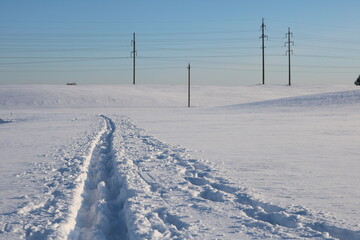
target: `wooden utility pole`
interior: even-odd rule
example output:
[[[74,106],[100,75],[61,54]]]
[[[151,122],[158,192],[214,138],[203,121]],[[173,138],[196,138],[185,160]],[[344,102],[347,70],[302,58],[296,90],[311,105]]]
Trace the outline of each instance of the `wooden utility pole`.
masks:
[[[265,38],[267,38],[267,35],[266,37],[264,33],[265,31],[266,25],[264,23],[264,18],[262,18],[262,27],[261,25],[262,33],[261,37],[262,39],[262,83],[264,86],[265,82]]]
[[[288,48],[288,51],[287,49],[286,53],[288,56],[288,62],[289,78],[289,82],[288,84],[290,87],[291,83],[291,55],[293,54],[293,50],[291,50],[291,46],[295,44],[293,43],[295,42],[291,41],[291,36],[292,38],[293,34],[294,33],[290,32],[290,28],[288,28],[288,34],[287,32],[286,36],[288,39],[289,40],[285,43],[285,47],[287,44]]]
[[[135,33],[133,33],[133,38],[132,43],[133,49],[132,53],[133,61],[133,85],[135,85],[136,78],[135,77],[135,68],[136,64],[135,66],[136,62],[136,44],[135,37]]]
[[[191,67],[189,62],[187,69],[188,69],[188,108],[190,108],[190,77],[191,77],[190,73]]]

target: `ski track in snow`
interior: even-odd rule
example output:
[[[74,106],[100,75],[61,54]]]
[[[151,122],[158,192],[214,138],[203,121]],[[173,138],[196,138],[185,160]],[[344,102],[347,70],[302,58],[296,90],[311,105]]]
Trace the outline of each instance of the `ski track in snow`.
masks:
[[[122,188],[116,178],[114,163],[114,152],[112,148],[112,139],[115,129],[115,125],[109,118],[102,116],[106,122],[106,130],[101,137],[92,154],[84,188],[82,205],[77,214],[75,229],[71,231],[68,239],[124,239],[127,232],[125,221],[122,217],[123,213],[124,204],[122,200],[118,198],[120,192]]]
[[[145,134],[125,117],[113,116],[113,120],[105,116],[100,116],[105,123],[102,130],[93,134],[88,156],[72,156],[65,167],[57,170],[61,175],[56,175],[48,186],[51,191],[49,199],[38,204],[30,203],[20,209],[17,214],[27,214],[50,217],[52,222],[39,220],[24,225],[25,239],[129,239],[133,240],[148,239],[241,239],[245,237],[252,239],[302,239],[306,238],[321,239],[360,239],[360,232],[342,228],[336,225],[336,220],[326,219],[326,217],[300,206],[279,206],[269,203],[255,196],[249,188],[239,186],[222,177],[216,167],[205,161],[191,158],[185,149],[167,144]],[[12,231],[10,225],[4,224],[0,230],[0,239],[2,233]],[[70,192],[74,195],[70,203],[68,196]],[[60,208],[70,207],[67,212]],[[224,229],[228,232],[218,232]],[[75,173],[79,174],[75,180]]]

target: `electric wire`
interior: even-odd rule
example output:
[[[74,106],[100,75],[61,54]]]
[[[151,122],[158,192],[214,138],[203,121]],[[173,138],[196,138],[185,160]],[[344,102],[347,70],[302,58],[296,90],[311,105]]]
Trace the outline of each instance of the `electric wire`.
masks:
[[[53,34],[39,33],[26,34],[0,33],[0,64],[2,68],[28,65],[91,62],[127,60],[131,58],[130,52],[130,34],[96,33],[79,34],[75,33],[57,33]],[[166,64],[193,60],[205,63],[210,60],[225,65],[237,64],[241,65],[242,58],[252,59],[260,57],[258,31],[246,29],[235,31],[172,32],[162,33],[139,33],[137,37],[142,37],[136,44],[141,53],[137,58],[141,61],[162,61],[166,62],[162,67],[150,68],[136,68],[140,70],[181,69],[181,67],[170,67]],[[360,57],[356,54],[360,49],[355,47],[353,49],[350,45],[358,45],[360,40],[352,39],[299,33],[296,39],[295,52],[294,57],[305,59],[334,59],[352,61],[359,61]],[[285,55],[273,52],[283,48],[284,37],[280,36],[281,31],[272,30],[274,37],[270,34],[266,47],[270,52],[266,54],[267,59],[281,57]],[[313,72],[313,68],[332,69],[347,70],[351,72],[356,70],[357,66],[327,65],[314,65],[310,64],[294,65],[295,71],[304,72]],[[209,69],[227,70],[260,71],[260,69],[250,69],[251,66],[260,66],[260,60],[258,64],[249,64],[247,68],[217,67],[209,67]],[[113,71],[128,70],[132,68],[110,68],[106,69],[87,69],[86,71]],[[117,56],[86,56],[105,52],[116,53]],[[286,67],[286,65],[271,64],[266,67]],[[83,69],[60,69],[66,71],[84,71]],[[304,50],[318,50],[316,53],[307,54]],[[240,62],[229,62],[225,59],[236,59]],[[11,72],[11,70],[2,69],[2,72]],[[94,67],[101,67],[101,64],[95,64]],[[322,41],[323,45],[319,45],[318,41]],[[113,63],[110,66],[120,66]],[[242,54],[236,51],[244,51]],[[208,54],[196,54],[198,53],[210,53]],[[266,71],[274,71],[272,68]]]

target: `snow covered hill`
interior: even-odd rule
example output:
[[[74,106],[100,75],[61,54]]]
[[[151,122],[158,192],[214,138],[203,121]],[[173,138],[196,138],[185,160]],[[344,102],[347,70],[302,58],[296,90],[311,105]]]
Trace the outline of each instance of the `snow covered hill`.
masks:
[[[337,107],[341,107],[341,105],[349,105],[360,104],[360,90],[354,90],[352,91],[337,92],[331,93],[314,94],[303,96],[299,96],[293,97],[283,98],[272,100],[268,100],[229,106],[227,108],[231,109],[252,108],[272,108],[276,107],[297,108],[308,108],[327,107],[331,107],[335,106]]]
[[[0,239],[234,239],[360,239],[360,176],[359,148],[360,90],[354,86],[331,86],[309,85],[299,86],[256,85],[231,87],[195,86],[192,90],[192,108],[187,108],[186,86],[0,86],[0,229]]]
[[[119,85],[113,86],[109,85],[75,86],[28,85],[28,86],[19,85],[5,86],[0,87],[0,106],[11,108],[36,107],[135,107],[178,107],[187,105],[187,86],[173,86],[167,85],[161,86],[145,85],[139,86]],[[194,106],[203,107],[223,106],[233,104],[250,103],[270,100],[296,97],[300,97],[286,100],[286,104],[294,103],[298,100],[309,101],[317,100],[348,101],[352,99],[345,100],[348,97],[356,97],[358,88],[354,86],[340,85],[331,86],[315,85],[308,85],[291,87],[279,85],[267,86],[255,85],[253,86],[235,86],[231,87],[209,86],[196,86],[192,87],[192,101]],[[284,100],[275,100],[276,103],[281,103],[285,104]],[[304,95],[313,95],[308,97],[302,97]],[[328,95],[329,91],[333,94]],[[317,95],[324,93],[326,95]]]

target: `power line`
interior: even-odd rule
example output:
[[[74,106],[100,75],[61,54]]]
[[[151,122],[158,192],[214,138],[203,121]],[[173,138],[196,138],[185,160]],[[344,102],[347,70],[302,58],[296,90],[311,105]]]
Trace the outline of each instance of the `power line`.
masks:
[[[244,33],[255,33],[256,31],[252,29],[247,29],[249,30],[244,30],[226,31],[205,31],[187,32],[172,32],[154,33],[139,33],[138,35],[143,37],[164,36],[174,36],[195,35],[215,35],[222,34],[220,35],[226,34],[230,34],[239,33],[243,34]]]
[[[39,64],[39,63],[43,64],[60,63],[64,63],[69,62],[67,63],[73,62],[92,61],[106,60],[125,59],[124,57],[109,58],[103,57],[105,58],[84,58],[72,59],[60,60],[44,61],[40,61],[22,62],[3,62],[1,63],[0,61],[0,65],[15,65],[32,64]],[[129,57],[126,58],[128,59]]]
[[[29,70],[23,70],[25,69],[19,70],[5,70],[0,72],[12,72],[17,73],[21,72],[25,73],[30,72],[99,72],[118,71],[128,71],[133,69],[131,68],[114,68],[112,69],[64,69],[36,70],[33,69]],[[138,71],[155,70],[163,70],[180,69],[184,69],[181,67],[161,67],[157,68],[137,68]]]
[[[130,58],[128,57],[120,57],[116,56],[112,57],[93,57],[95,56],[87,57],[79,57],[75,56],[71,57],[52,57],[34,56],[30,57],[24,56],[16,56],[18,57],[10,56],[1,56],[0,59],[35,59],[115,59]]]
[[[193,58],[233,58],[252,57],[257,57],[262,55],[256,54],[246,54],[248,55],[242,54],[244,55],[196,55],[178,56],[138,56],[138,58],[145,59],[176,59]]]
[[[344,56],[328,55],[318,55],[302,54],[296,54],[297,57],[315,58],[320,58],[335,59],[339,59],[356,60],[360,60],[360,57]]]
[[[22,65],[24,67],[39,64],[80,63],[92,61],[96,62],[103,61],[113,61],[132,58],[133,62],[133,80],[135,84],[135,59],[146,66],[148,62],[158,62],[163,61],[162,67],[146,68],[136,68],[136,70],[158,70],[175,69],[179,67],[166,67],[170,63],[179,63],[191,59],[198,67],[212,61],[222,65],[241,64],[242,68],[221,67],[207,68],[213,70],[260,71],[250,67],[257,67],[261,64],[250,64],[262,55],[262,64],[263,83],[265,83],[265,34],[265,24],[263,19],[261,27],[262,33],[262,54],[255,54],[257,36],[251,34],[258,31],[235,31],[191,32],[157,33],[143,33],[141,39],[135,43],[135,32],[133,35],[131,56],[126,58],[123,49],[129,49],[129,45],[122,42],[128,34],[110,34],[106,35],[96,34],[45,34],[41,35],[31,34],[0,36],[0,67],[4,68],[4,72],[12,72],[5,69]],[[302,36],[300,41],[300,45],[297,49],[302,50],[302,54],[296,54],[296,57],[308,59],[313,58],[355,60],[360,60],[358,56],[341,55],[345,51],[359,51],[360,49],[352,48],[348,45],[344,47],[338,45],[340,38],[321,37],[313,36],[307,39]],[[346,69],[350,73],[358,67],[346,66],[319,66],[318,65],[294,65],[295,72],[312,72],[310,71],[301,71],[307,68],[327,68],[340,69],[336,73]],[[268,48],[270,53],[266,54],[273,62],[278,61],[276,57],[283,57],[282,53],[278,55],[275,50],[281,46],[276,35],[269,40]],[[291,82],[291,70],[290,57],[293,53],[289,45],[293,46],[293,41],[288,40],[286,53],[289,58],[289,86]],[[117,71],[128,70],[132,68],[97,69],[100,65],[94,65],[95,69],[89,69],[89,71]],[[311,45],[312,39],[327,39],[327,46]],[[116,51],[118,56],[98,56],[100,51]],[[356,44],[360,41],[347,39],[340,43]],[[143,56],[138,56],[135,44],[142,49]],[[286,65],[267,64],[266,67],[282,67]],[[307,54],[305,49],[316,50],[316,54]],[[61,55],[48,56],[50,52],[61,53]],[[83,69],[71,69],[68,71],[87,71]],[[326,52],[320,50],[332,50],[333,55]],[[287,37],[293,37],[289,30]],[[227,46],[219,46],[223,41]],[[230,50],[237,48],[239,53]],[[270,72],[277,70],[272,69],[266,70]],[[21,68],[18,72],[25,70]],[[105,52],[100,55],[107,55]]]

